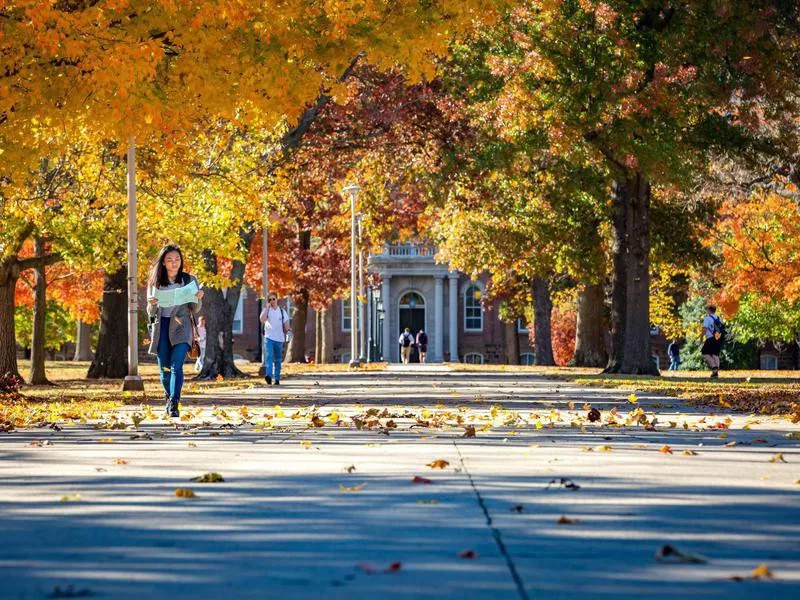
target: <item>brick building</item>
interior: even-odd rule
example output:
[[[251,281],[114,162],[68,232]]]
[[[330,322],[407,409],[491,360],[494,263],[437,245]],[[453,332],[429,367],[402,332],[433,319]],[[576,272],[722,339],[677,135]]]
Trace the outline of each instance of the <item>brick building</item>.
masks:
[[[368,272],[380,275],[381,286],[368,291],[364,315],[367,347],[371,349],[371,359],[398,362],[400,358],[398,337],[406,326],[416,334],[422,328],[429,337],[428,362],[453,361],[496,364],[508,362],[506,354],[508,328],[499,320],[497,309],[483,310],[480,300],[486,284],[481,280],[472,280],[467,276],[434,261],[434,248],[418,244],[385,245],[381,253],[371,254],[368,259]],[[259,345],[258,294],[247,288],[242,295],[234,321],[234,352],[251,360],[257,355]],[[332,308],[334,339],[334,361],[350,362],[350,299],[334,301]],[[524,324],[518,323],[512,333],[519,337],[520,361],[524,364],[532,364],[533,353]],[[315,345],[315,312],[310,308],[306,328],[306,355],[312,359]]]

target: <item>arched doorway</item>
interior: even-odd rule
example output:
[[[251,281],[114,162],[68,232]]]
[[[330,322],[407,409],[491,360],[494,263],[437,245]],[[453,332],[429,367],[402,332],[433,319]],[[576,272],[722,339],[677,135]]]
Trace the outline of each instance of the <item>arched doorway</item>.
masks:
[[[401,333],[408,327],[415,338],[420,329],[426,329],[425,320],[425,300],[418,292],[407,292],[400,298],[399,305],[399,330],[397,334],[398,338]],[[419,354],[416,346],[412,349],[411,362],[419,362]]]

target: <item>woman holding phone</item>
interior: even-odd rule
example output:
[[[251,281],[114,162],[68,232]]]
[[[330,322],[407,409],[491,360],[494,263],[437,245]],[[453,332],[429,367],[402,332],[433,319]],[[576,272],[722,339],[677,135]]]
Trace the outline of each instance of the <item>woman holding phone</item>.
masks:
[[[184,379],[183,365],[191,346],[194,333],[193,319],[200,310],[204,293],[201,289],[196,294],[197,302],[191,302],[179,305],[161,307],[156,296],[156,290],[163,291],[180,288],[193,282],[197,285],[197,279],[183,270],[183,258],[181,250],[175,245],[169,244],[163,247],[153,265],[149,279],[147,292],[148,300],[147,312],[151,322],[151,341],[148,353],[157,355],[161,383],[165,392],[165,410],[171,418],[180,416],[178,408]]]

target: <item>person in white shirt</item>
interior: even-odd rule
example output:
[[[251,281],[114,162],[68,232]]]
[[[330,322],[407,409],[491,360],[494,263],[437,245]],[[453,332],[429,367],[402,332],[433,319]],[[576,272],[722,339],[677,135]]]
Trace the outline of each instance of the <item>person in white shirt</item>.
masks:
[[[401,347],[401,355],[402,363],[407,365],[410,361],[411,351],[414,344],[414,336],[410,332],[410,330],[407,326],[404,331],[400,336],[398,342]]]
[[[720,357],[721,347],[723,342],[721,332],[722,326],[720,321],[716,314],[716,307],[710,304],[707,308],[707,313],[704,317],[702,324],[704,339],[701,351],[704,360],[711,370],[711,378],[718,378],[718,373],[720,365]]]
[[[277,295],[273,293],[268,293],[268,305],[263,309],[260,315],[260,321],[264,324],[265,348],[266,361],[265,368],[265,380],[267,384],[280,385],[281,366],[283,358],[283,350],[290,324],[288,315],[284,309],[277,305]]]

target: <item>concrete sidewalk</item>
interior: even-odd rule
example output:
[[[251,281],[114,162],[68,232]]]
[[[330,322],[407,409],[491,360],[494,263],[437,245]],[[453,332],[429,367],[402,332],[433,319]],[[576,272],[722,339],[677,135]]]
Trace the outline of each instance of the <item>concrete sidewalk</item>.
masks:
[[[474,373],[394,373],[390,371],[302,377],[283,381],[281,387],[257,387],[208,398],[187,398],[184,422],[145,421],[136,429],[97,429],[91,424],[68,425],[62,430],[17,431],[0,437],[1,598],[105,597],[110,598],[518,598],[650,598],[699,597],[795,598],[800,596],[800,470],[800,429],[780,419],[715,416],[664,398],[644,395],[629,400],[627,392],[582,388],[526,375]],[[620,417],[641,406],[650,422],[657,415],[655,432],[641,426],[613,427],[605,422],[615,406]],[[654,556],[665,545],[708,559],[706,563],[660,562]],[[584,422],[584,401],[602,410],[604,425]],[[214,471],[226,478],[223,483],[196,483],[191,478]],[[748,579],[764,563],[775,578]],[[196,498],[176,498],[176,488],[191,488]],[[139,408],[128,407],[118,417],[128,422]]]

